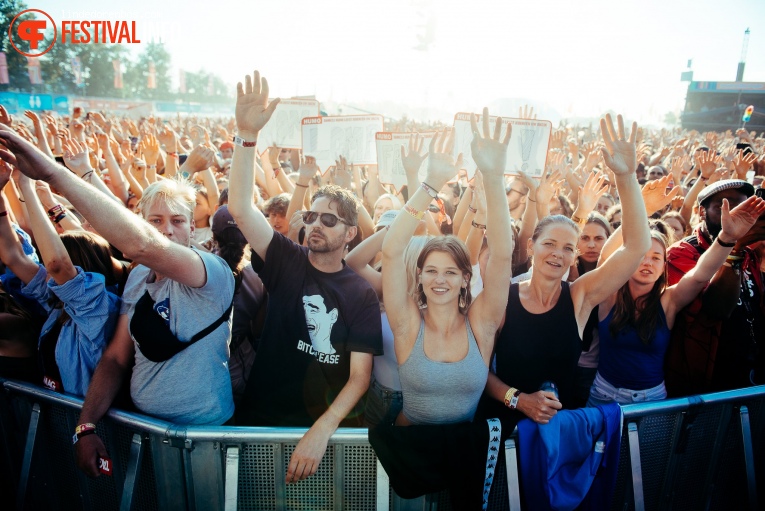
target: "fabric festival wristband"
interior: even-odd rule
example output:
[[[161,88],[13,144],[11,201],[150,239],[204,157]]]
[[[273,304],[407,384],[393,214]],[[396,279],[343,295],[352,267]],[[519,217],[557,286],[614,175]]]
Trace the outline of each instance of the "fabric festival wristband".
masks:
[[[424,211],[419,211],[408,205],[404,205],[404,211],[413,217],[417,220],[421,220],[422,219],[424,215]]]
[[[233,142],[237,145],[241,146],[242,147],[255,147],[257,143],[257,140],[253,141],[246,141],[240,137],[238,136],[234,136]]]
[[[504,397],[504,404],[509,407],[513,396],[517,393],[519,393],[519,390],[513,387],[510,387],[506,393]]]

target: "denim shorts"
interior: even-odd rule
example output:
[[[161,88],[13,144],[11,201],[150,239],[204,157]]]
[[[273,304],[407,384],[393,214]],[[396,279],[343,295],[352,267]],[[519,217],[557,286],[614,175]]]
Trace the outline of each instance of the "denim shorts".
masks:
[[[365,413],[365,422],[368,427],[373,427],[381,423],[392,423],[400,412],[403,406],[403,401],[402,392],[394,390],[382,385],[373,378],[367,394]]]
[[[667,394],[664,382],[657,386],[652,388],[641,390],[635,390],[623,388],[617,388],[609,383],[597,372],[591,388],[590,396],[586,405],[592,407],[613,402],[626,405],[628,404],[651,401],[662,400],[666,398]]]

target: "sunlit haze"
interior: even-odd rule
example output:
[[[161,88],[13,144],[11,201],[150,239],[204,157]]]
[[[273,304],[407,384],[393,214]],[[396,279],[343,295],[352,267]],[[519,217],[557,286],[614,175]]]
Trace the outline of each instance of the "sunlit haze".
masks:
[[[178,70],[215,72],[233,87],[248,72],[258,68],[270,81],[273,96],[311,95],[346,114],[362,113],[355,108],[396,117],[406,113],[412,118],[450,120],[457,111],[477,110],[486,105],[493,107],[493,113],[516,116],[518,104],[532,104],[542,117],[556,122],[562,118],[595,116],[611,108],[643,123],[660,125],[666,112],[682,110],[687,85],[679,80],[690,58],[695,80],[734,81],[746,27],[751,29],[744,80],[765,82],[765,0],[694,1],[654,0],[612,2],[607,0],[539,1],[474,0],[462,2],[423,0],[391,0],[384,2],[286,0],[247,2],[228,0],[200,3],[196,2],[141,0],[107,6],[96,0],[40,0],[27,5],[47,11],[55,19],[104,19],[136,21],[138,36],[144,43],[161,36],[172,56],[173,76],[177,88]]]

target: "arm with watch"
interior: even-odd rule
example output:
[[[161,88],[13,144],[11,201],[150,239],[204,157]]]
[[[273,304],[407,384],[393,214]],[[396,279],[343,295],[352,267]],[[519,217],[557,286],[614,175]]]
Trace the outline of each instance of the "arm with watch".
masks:
[[[500,378],[490,371],[488,377],[485,392],[491,397],[503,403],[508,408],[512,410],[518,410],[535,422],[542,424],[547,424],[552,417],[556,414],[558,410],[562,409],[562,405],[556,396],[554,392],[539,390],[531,394],[527,394],[503,382]]]

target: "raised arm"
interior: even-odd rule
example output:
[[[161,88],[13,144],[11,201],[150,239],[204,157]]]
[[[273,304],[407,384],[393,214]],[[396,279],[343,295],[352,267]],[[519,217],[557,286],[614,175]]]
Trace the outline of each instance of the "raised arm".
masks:
[[[483,334],[478,336],[482,355],[487,365],[492,352],[496,332],[505,313],[512,271],[512,255],[513,251],[509,211],[507,205],[504,182],[504,170],[506,166],[507,152],[512,130],[509,123],[505,136],[501,140],[502,118],[498,117],[492,134],[490,127],[488,108],[483,109],[483,136],[479,133],[476,117],[471,117],[471,125],[473,132],[471,147],[472,156],[481,172],[486,200],[486,233],[489,250],[489,257],[486,268],[486,274],[491,277],[484,281],[484,288],[469,310],[470,323]]]
[[[385,237],[388,232],[388,228],[384,228],[368,237],[353,249],[345,258],[346,264],[359,275],[365,279],[373,288],[377,294],[378,298],[382,298],[382,274],[373,268],[368,264],[382,248],[383,242]]]
[[[266,251],[273,237],[273,229],[260,211],[253,204],[255,161],[256,148],[254,144],[260,131],[269,120],[279,102],[278,98],[268,103],[268,84],[266,78],[261,78],[259,72],[255,70],[253,79],[248,75],[243,86],[241,82],[237,84],[237,98],[235,114],[239,137],[252,146],[235,146],[230,173],[229,200],[229,210],[253,249],[261,259],[265,260]]]
[[[61,239],[50,221],[39,200],[32,181],[22,174],[20,181],[22,192],[26,198],[30,221],[35,236],[35,240],[47,272],[59,286],[76,277],[77,272]]]
[[[43,129],[41,120],[37,114],[29,110],[25,111],[25,116],[31,120],[35,131],[35,135],[37,139],[37,145],[39,149],[49,157],[53,158],[53,154],[50,148],[45,130]]]
[[[96,189],[71,173],[66,171],[32,145],[14,133],[0,129],[0,140],[10,151],[0,150],[0,158],[14,165],[28,177],[46,181],[69,200],[72,204],[104,238],[135,262],[147,266],[162,275],[191,287],[202,287],[206,282],[207,276],[203,262],[197,254],[188,248],[172,241],[149,224],[132,213],[110,197]]]
[[[570,286],[579,324],[583,326],[593,307],[603,301],[618,290],[630,277],[651,245],[646,209],[641,196],[641,190],[635,175],[637,166],[636,151],[636,140],[637,124],[633,123],[629,139],[625,139],[624,121],[620,114],[617,119],[618,133],[614,128],[610,113],[605,119],[601,119],[601,130],[605,143],[605,147],[602,152],[606,165],[613,171],[622,204],[622,230],[625,243],[601,266],[579,278]]]
[[[5,200],[4,194],[0,193],[0,260],[17,275],[22,282],[29,283],[34,277],[38,271],[38,265],[28,257],[24,253],[16,232],[13,228],[8,211],[8,205]],[[11,168],[4,160],[0,164],[0,192],[10,180],[11,174]]]
[[[726,261],[733,247],[726,247],[715,241],[699,259],[695,267],[683,276],[679,282],[667,290],[669,297],[661,301],[666,303],[665,309],[668,321],[675,316],[675,313],[683,308],[696,298],[715,274]],[[765,200],[758,197],[752,196],[731,211],[727,199],[723,199],[721,211],[721,218],[722,230],[716,239],[727,244],[733,244],[746,235],[761,214],[765,213]],[[733,256],[728,264],[735,264],[740,256]]]
[[[382,251],[383,283],[383,295],[386,312],[394,335],[396,356],[400,363],[407,359],[415,340],[415,333],[420,321],[418,306],[408,293],[407,270],[404,259],[405,248],[417,227],[432,199],[431,193],[436,193],[447,181],[455,176],[462,164],[461,154],[456,163],[451,155],[454,134],[448,134],[445,130],[442,134],[438,134],[431,140],[429,165],[426,179],[422,186],[418,186],[401,212],[392,223],[383,243]],[[418,144],[416,140],[412,140],[409,149],[414,152]]]
[[[112,150],[109,137],[105,132],[99,131],[96,135],[99,146],[103,154],[111,180],[111,190],[115,191],[115,196],[121,200],[123,204],[127,204],[128,198],[128,184],[124,178]]]

